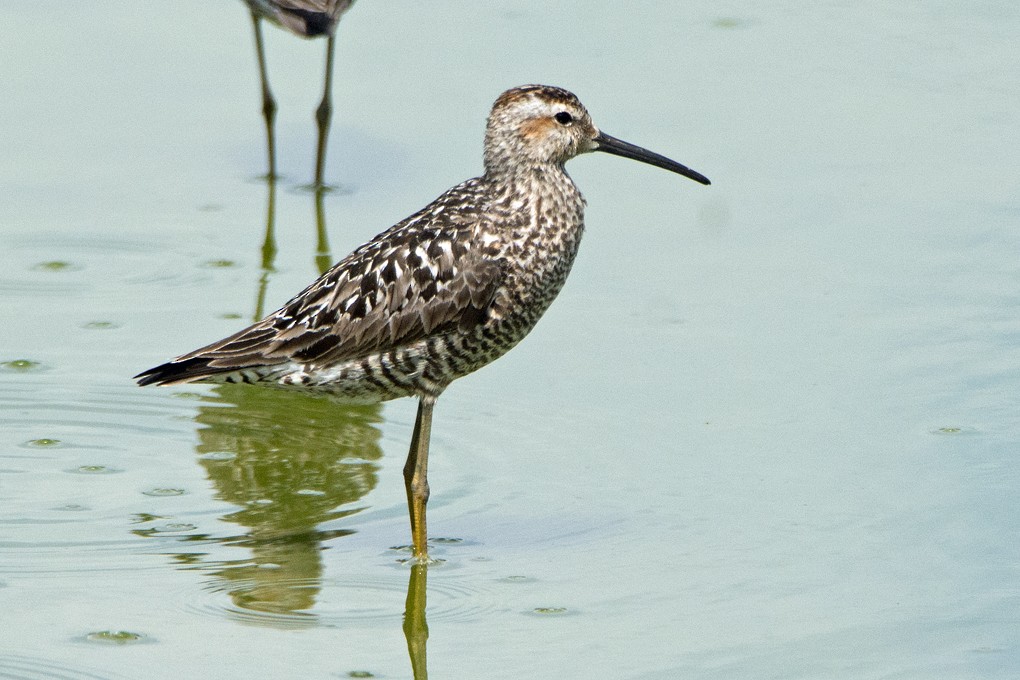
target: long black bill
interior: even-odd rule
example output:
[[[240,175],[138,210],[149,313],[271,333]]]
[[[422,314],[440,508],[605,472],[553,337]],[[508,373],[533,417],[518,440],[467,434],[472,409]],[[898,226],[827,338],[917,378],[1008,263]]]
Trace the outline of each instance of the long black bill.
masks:
[[[689,168],[666,157],[600,132],[594,141],[597,145],[596,150],[639,161],[659,167],[682,175],[705,185],[712,184],[708,178]]]

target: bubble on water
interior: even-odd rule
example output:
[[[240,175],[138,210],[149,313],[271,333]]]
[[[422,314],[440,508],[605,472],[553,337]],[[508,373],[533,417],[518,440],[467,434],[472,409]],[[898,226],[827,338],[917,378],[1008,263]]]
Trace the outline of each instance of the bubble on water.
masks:
[[[537,579],[528,576],[520,575],[511,575],[499,580],[503,581],[502,582],[519,584],[520,583],[530,583],[537,582]]]
[[[16,359],[11,361],[0,362],[0,368],[6,371],[15,372],[28,372],[45,368],[43,363],[27,359]]]
[[[562,615],[568,613],[568,609],[564,607],[535,607],[531,613],[544,616],[553,616]]]
[[[74,512],[78,512],[85,511],[89,509],[87,506],[73,503],[69,503],[55,508],[54,509],[58,511]]]
[[[90,464],[86,465],[82,465],[72,469],[67,470],[65,471],[74,474],[100,475],[103,474],[113,474],[122,472],[124,470],[103,465]]]
[[[96,643],[107,644],[122,645],[140,642],[147,639],[145,635],[128,631],[118,630],[105,630],[89,633],[84,637],[87,641]]]
[[[38,438],[40,439],[27,440],[23,445],[27,447],[36,448],[54,448],[62,446],[62,440],[51,438]]]
[[[44,262],[38,263],[31,268],[34,270],[39,271],[58,272],[79,270],[81,267],[72,263],[64,261],[48,261]]]
[[[230,268],[238,266],[235,261],[227,259],[214,259],[203,262],[200,266],[207,268]]]
[[[178,488],[161,488],[155,488],[142,492],[144,495],[156,497],[165,497],[180,496],[186,494],[185,490]]]

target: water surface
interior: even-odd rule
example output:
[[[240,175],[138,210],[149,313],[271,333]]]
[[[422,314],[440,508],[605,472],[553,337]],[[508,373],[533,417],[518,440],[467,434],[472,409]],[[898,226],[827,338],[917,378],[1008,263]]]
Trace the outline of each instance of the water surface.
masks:
[[[341,23],[328,165],[322,241],[310,181],[324,44],[266,30],[270,74],[280,105],[277,139],[281,177],[270,206],[251,29],[242,3],[13,3],[3,11],[0,185],[0,599],[0,676],[23,678],[338,677],[433,678],[1014,678],[1020,675],[1018,384],[1017,146],[1020,13],[1012,3],[711,4],[475,4],[360,1]],[[535,80],[575,90],[607,132],[678,159],[712,178],[711,188],[604,154],[574,160],[569,169],[589,200],[586,238],[570,282],[533,334],[506,358],[451,387],[437,407],[431,464],[433,554],[445,561],[424,575],[401,563],[409,537],[401,473],[414,417],[413,401],[344,410],[323,399],[244,387],[136,388],[130,375],[235,330],[304,287],[322,266],[479,170],[484,115],[500,90]],[[271,206],[276,250],[263,247]]]

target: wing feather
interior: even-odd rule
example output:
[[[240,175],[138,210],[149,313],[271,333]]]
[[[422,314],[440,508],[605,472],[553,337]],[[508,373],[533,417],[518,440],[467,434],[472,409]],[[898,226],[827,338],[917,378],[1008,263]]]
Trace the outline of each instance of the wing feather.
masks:
[[[484,226],[476,208],[466,207],[460,213],[457,206],[471,206],[472,192],[480,192],[477,180],[470,180],[443,195],[429,206],[357,249],[274,313],[231,336],[181,356],[140,376],[146,383],[187,381],[247,368],[297,362],[315,367],[331,365],[415,343],[447,328],[464,332],[487,320],[489,308],[504,278],[504,265],[477,236]]]

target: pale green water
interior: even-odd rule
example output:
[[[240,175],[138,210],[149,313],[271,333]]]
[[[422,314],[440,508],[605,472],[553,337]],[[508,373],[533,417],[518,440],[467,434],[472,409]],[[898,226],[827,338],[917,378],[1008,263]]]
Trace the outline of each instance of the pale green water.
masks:
[[[509,356],[451,388],[436,408],[429,526],[443,563],[421,584],[390,547],[409,541],[401,474],[414,413],[411,400],[347,412],[315,398],[247,388],[137,389],[130,375],[239,328],[257,309],[265,222],[264,146],[250,26],[241,2],[109,3],[12,2],[0,12],[0,322],[0,678],[411,677],[408,637],[419,663],[427,619],[427,666],[432,678],[1014,678],[1020,676],[1019,394],[1020,57],[1016,3],[679,3],[471,4],[359,1],[340,27],[328,178],[343,187],[324,202],[332,255],[338,256],[479,170],[484,116],[499,91],[528,81],[558,84],[577,92],[607,132],[676,158],[713,178],[712,188],[602,154],[569,166],[589,200],[588,233],[569,285],[531,337]],[[272,81],[280,102],[275,271],[267,274],[266,309],[281,303],[317,275],[314,201],[300,186],[311,178],[322,44],[266,32]]]

